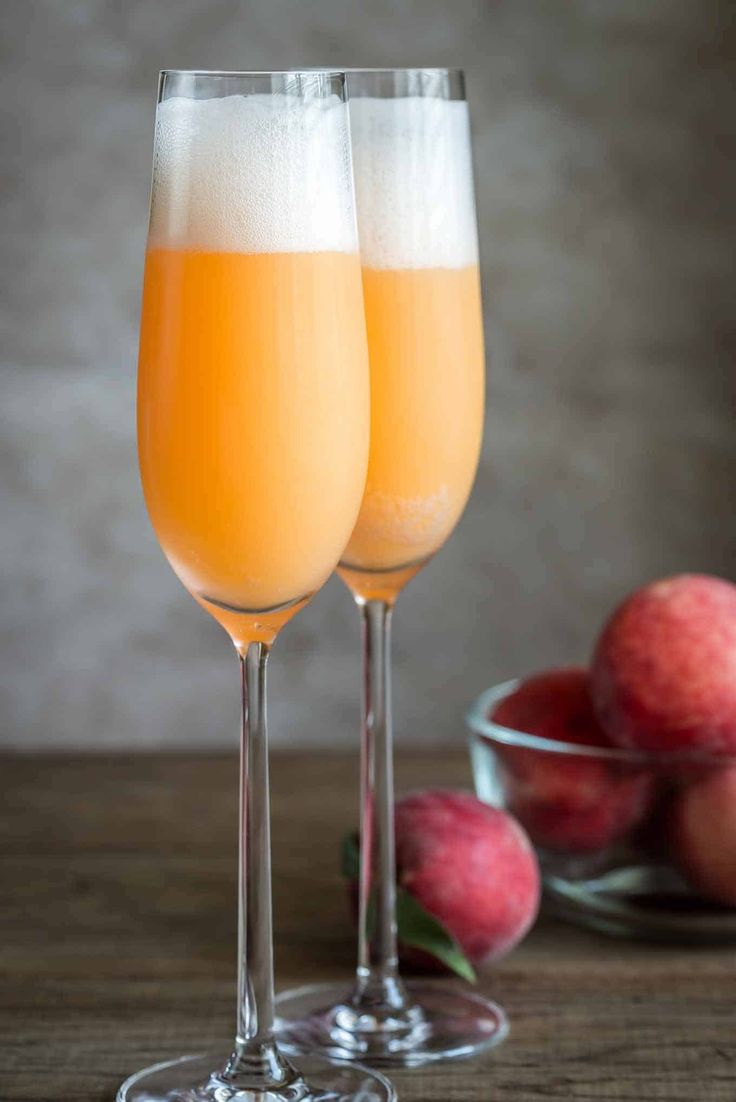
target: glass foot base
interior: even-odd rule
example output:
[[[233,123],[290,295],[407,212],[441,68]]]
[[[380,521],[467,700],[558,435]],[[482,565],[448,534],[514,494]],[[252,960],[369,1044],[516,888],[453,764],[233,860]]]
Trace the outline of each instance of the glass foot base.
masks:
[[[407,981],[404,986],[411,1000],[410,1025],[399,1029],[395,1023],[380,1024],[365,1017],[359,1018],[350,1003],[350,994],[342,985],[314,985],[282,993],[276,1000],[277,1017],[276,1030],[280,1048],[289,1055],[317,1052],[335,1061],[363,1061],[371,1066],[386,1067],[414,1067],[436,1061],[468,1057],[499,1044],[508,1034],[508,1021],[502,1008],[478,995],[449,985],[420,981]]]
[[[117,1091],[116,1102],[396,1102],[396,1096],[392,1086],[384,1076],[359,1066],[335,1065],[322,1058],[311,1055],[299,1059],[299,1069],[294,1079],[275,1090],[262,1091],[240,1088],[224,1081],[214,1068],[223,1068],[227,1057],[212,1055],[187,1056],[157,1064],[136,1073],[126,1080]]]

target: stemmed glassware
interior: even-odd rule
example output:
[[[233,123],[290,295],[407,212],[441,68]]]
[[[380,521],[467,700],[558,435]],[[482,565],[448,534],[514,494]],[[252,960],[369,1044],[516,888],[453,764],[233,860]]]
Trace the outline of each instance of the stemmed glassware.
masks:
[[[136,1073],[119,1088],[118,1102],[388,1102],[394,1091],[380,1074],[309,1058],[292,1065],[274,1040],[268,769],[265,705],[267,657],[278,631],[317,591],[333,570],[354,526],[364,488],[369,440],[369,386],[344,74],[314,72],[273,74],[163,72],[156,122],[153,183],[141,329],[138,412],[141,477],[150,518],[168,561],[191,594],[229,632],[241,661],[242,711],[237,1018],[235,1039],[230,1056],[185,1056]]]
[[[403,982],[398,973],[393,809],[392,742],[389,645],[392,610],[400,591],[437,551],[455,527],[469,495],[479,458],[484,412],[484,350],[469,123],[462,72],[443,70],[347,70],[355,179],[371,378],[371,441],[367,483],[357,523],[338,570],[360,609],[363,629],[365,687],[361,761],[361,856],[358,967],[352,992],[337,985],[317,985],[286,993],[277,999],[279,1037],[289,1051],[322,1050],[335,1060],[365,1059],[370,1065],[409,1066],[472,1054],[499,1042],[508,1030],[502,1009],[477,995],[442,984]]]

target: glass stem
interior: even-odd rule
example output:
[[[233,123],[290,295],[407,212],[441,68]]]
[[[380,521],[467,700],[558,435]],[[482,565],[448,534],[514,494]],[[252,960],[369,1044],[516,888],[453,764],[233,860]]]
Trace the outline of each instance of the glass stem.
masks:
[[[364,703],[361,754],[361,808],[358,969],[352,1003],[358,1012],[380,1022],[392,1021],[394,1028],[402,1023],[403,1013],[409,1009],[409,999],[398,976],[393,761],[390,667],[390,634],[392,606],[384,600],[368,600],[361,604],[363,636],[364,673]]]
[[[251,642],[240,653],[243,710],[240,767],[237,1024],[235,1048],[222,1077],[242,1089],[267,1090],[289,1082],[298,1075],[278,1050],[273,1037],[274,1004],[269,779],[266,713],[266,676],[269,648],[264,642]]]

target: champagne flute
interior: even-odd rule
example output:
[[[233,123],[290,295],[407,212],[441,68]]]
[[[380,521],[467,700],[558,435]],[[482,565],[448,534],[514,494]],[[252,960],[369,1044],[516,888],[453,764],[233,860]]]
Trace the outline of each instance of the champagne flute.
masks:
[[[395,1096],[387,1079],[360,1068],[336,1068],[323,1060],[303,1060],[295,1069],[274,1040],[268,768],[265,703],[267,657],[280,628],[315,594],[334,568],[354,526],[365,481],[369,428],[369,385],[343,73],[203,73],[170,71],[161,74],[156,122],[153,182],[141,325],[138,408],[140,468],[149,515],[165,555],[188,591],[229,633],[240,659],[243,712],[241,755],[238,958],[236,1038],[230,1054],[180,1057],[135,1074],[118,1089],[118,1102],[387,1102]]]
[[[349,993],[338,985],[317,985],[286,993],[277,999],[279,1037],[290,1052],[318,1048],[337,1060],[365,1059],[370,1065],[415,1066],[436,1060],[466,1056],[496,1044],[507,1034],[504,1011],[478,995],[441,984],[403,982],[398,973],[397,958],[389,634],[392,610],[399,593],[448,538],[464,509],[475,475],[481,443],[484,407],[484,349],[469,124],[462,72],[443,70],[347,70],[357,207],[371,377],[371,442],[367,481],[359,518],[338,570],[361,610],[365,683],[361,767],[361,856],[358,965],[354,987]]]

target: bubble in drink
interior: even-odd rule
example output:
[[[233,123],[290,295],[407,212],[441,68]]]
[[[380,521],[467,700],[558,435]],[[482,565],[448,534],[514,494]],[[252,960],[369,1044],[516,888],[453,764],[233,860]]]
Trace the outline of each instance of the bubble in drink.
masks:
[[[350,104],[357,209],[371,374],[371,446],[368,477],[359,519],[343,558],[353,588],[360,585],[360,571],[393,571],[423,562],[441,546],[457,523],[469,494],[478,461],[483,421],[484,353],[468,114],[467,103],[427,97],[385,99],[357,97]]]
[[[457,268],[478,263],[468,108],[465,102],[422,97],[383,99],[357,97],[350,102],[350,109],[359,233],[363,266],[378,269]]]
[[[356,224],[352,196],[347,107],[336,96],[307,100],[281,94],[166,100],[158,106],[150,230],[142,312],[139,381],[139,445],[142,479],[148,510],[162,547],[182,582],[223,623],[230,610],[261,613],[291,605],[316,592],[334,567],[354,526],[365,478],[369,424],[368,369]]]
[[[248,253],[354,251],[357,247],[351,192],[347,106],[336,96],[305,101],[286,94],[237,96],[200,100],[172,98],[159,103],[156,122],[150,246]]]

